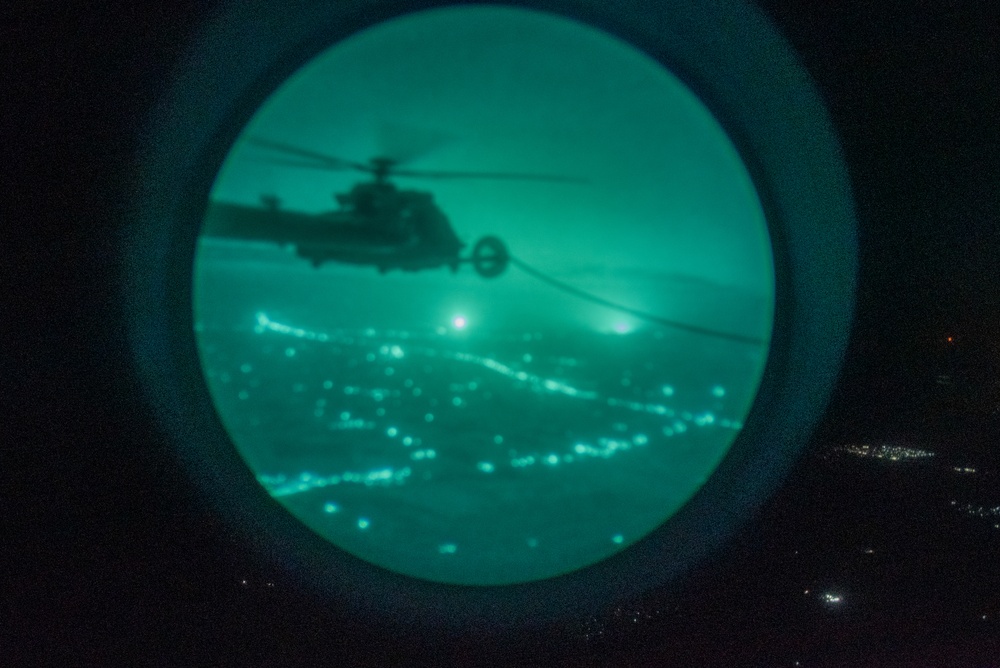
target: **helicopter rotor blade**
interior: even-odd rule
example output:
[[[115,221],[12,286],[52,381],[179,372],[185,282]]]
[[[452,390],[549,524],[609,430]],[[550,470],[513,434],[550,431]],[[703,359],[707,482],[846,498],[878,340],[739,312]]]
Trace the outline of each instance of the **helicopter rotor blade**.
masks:
[[[398,169],[394,167],[397,161],[393,159],[385,159],[382,164],[375,164],[381,161],[377,158],[368,164],[346,160],[322,153],[275,141],[250,136],[246,141],[255,146],[294,157],[276,158],[268,158],[267,162],[288,166],[333,171],[340,171],[349,169],[382,176],[439,179],[490,179],[579,183],[588,183],[587,179],[567,176],[510,172],[477,172]]]
[[[251,137],[246,140],[250,144],[266,149],[313,160],[330,169],[352,169],[367,172],[373,171],[371,166],[361,163],[345,160],[325,154],[301,148],[296,146],[264,139]],[[307,166],[303,163],[296,166]]]
[[[380,154],[391,158],[396,165],[409,163],[430,153],[456,140],[454,136],[442,132],[421,127],[417,127],[382,120],[375,129],[376,141]]]
[[[254,157],[246,161],[261,164],[274,165],[290,167],[319,170],[329,172],[353,171],[356,168],[349,166],[336,166],[328,165],[316,162],[310,162],[303,160],[295,160],[290,158],[260,157]]]
[[[480,179],[516,180],[574,183],[589,183],[588,179],[579,177],[526,173],[496,172],[435,171],[431,170],[417,170],[395,169],[389,173],[394,177],[406,177],[440,179],[459,179],[463,178]]]

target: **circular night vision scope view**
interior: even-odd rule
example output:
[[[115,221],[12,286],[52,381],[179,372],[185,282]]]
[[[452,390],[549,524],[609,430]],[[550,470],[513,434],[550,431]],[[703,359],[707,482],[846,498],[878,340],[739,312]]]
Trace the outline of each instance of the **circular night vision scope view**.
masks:
[[[194,266],[194,317],[202,367],[222,422],[259,484],[292,515],[336,547],[390,571],[445,584],[501,585],[549,578],[585,567],[622,551],[671,518],[704,484],[730,449],[753,402],[766,361],[774,307],[774,269],[765,215],[748,172],[722,127],[692,92],[654,60],[618,39],[573,21],[527,10],[466,7],[414,13],[361,32],[319,54],[274,91],[243,130],[225,160],[212,189]]]

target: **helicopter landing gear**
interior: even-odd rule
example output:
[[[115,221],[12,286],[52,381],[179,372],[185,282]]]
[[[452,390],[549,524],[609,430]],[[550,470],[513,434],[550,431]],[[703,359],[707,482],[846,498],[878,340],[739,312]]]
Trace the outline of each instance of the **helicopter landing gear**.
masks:
[[[492,278],[498,276],[504,272],[509,262],[509,256],[505,244],[498,238],[494,236],[485,236],[476,242],[472,252],[471,261],[476,272],[484,278]]]

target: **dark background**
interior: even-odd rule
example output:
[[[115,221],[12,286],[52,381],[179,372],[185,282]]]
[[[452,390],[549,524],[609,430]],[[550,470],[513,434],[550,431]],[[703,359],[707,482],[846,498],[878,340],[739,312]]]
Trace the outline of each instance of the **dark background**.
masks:
[[[636,602],[631,607],[655,619],[628,633],[608,621],[626,614],[621,606],[597,616],[609,630],[596,642],[573,624],[514,634],[504,632],[429,636],[416,630],[369,625],[310,596],[273,567],[254,562],[242,542],[200,503],[139,395],[138,382],[126,351],[122,307],[116,289],[121,185],[128,179],[139,122],[167,80],[182,41],[207,13],[202,2],[29,5],[22,2],[2,24],[7,101],[4,105],[4,222],[4,285],[15,305],[4,320],[3,420],[0,645],[4,664],[186,665],[320,663],[356,665],[504,663],[586,665],[817,665],[998,665],[1000,626],[968,627],[959,621],[973,595],[955,592],[1000,588],[989,554],[968,558],[938,580],[916,561],[896,579],[929,588],[924,601],[888,603],[853,618],[820,617],[773,593],[791,567],[775,555],[798,544],[810,546],[814,561],[836,568],[836,556],[823,550],[827,537],[856,529],[836,519],[854,504],[893,507],[889,488],[906,480],[861,482],[840,498],[821,494],[845,473],[808,459],[731,549],[698,573],[684,593]],[[992,1],[908,2],[770,0],[760,3],[798,52],[822,93],[840,133],[855,190],[860,231],[861,267],[857,318],[842,376],[811,451],[854,440],[905,439],[998,464],[1000,330],[1000,5]],[[986,544],[948,534],[935,538],[960,561]]]

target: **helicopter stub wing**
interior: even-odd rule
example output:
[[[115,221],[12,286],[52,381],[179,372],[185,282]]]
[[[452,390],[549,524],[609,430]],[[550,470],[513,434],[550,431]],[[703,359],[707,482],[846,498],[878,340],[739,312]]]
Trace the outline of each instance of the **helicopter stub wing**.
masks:
[[[203,237],[209,238],[276,243],[280,245],[293,244],[325,237],[332,227],[348,227],[331,215],[319,215],[283,210],[275,206],[256,207],[232,203],[211,203],[206,211],[202,233]]]
[[[421,243],[418,239],[394,235],[354,223],[351,217],[337,212],[314,214],[283,210],[275,206],[256,207],[230,203],[212,203],[206,212],[202,234],[202,238],[277,244],[281,246],[295,246],[299,255],[320,258],[324,261],[341,261],[351,263],[380,263],[388,258],[406,261],[436,253],[448,256],[456,254],[461,245],[457,240],[454,249],[441,244]]]
[[[337,213],[313,214],[282,210],[275,204],[255,207],[241,204],[215,202],[206,210],[202,238],[273,244],[294,248],[296,254],[317,267],[329,262],[352,265],[372,266],[383,272],[398,270],[410,272],[447,266],[456,271],[459,265],[475,260],[460,258],[459,253],[465,245],[455,236],[393,238],[352,222],[349,216],[342,216]]]
[[[317,266],[330,262],[335,263],[362,266],[373,266],[384,272],[391,270],[415,271],[443,266],[457,261],[457,254],[444,254],[418,243],[409,243],[398,245],[374,245],[330,243],[307,243],[296,246],[296,254]]]

